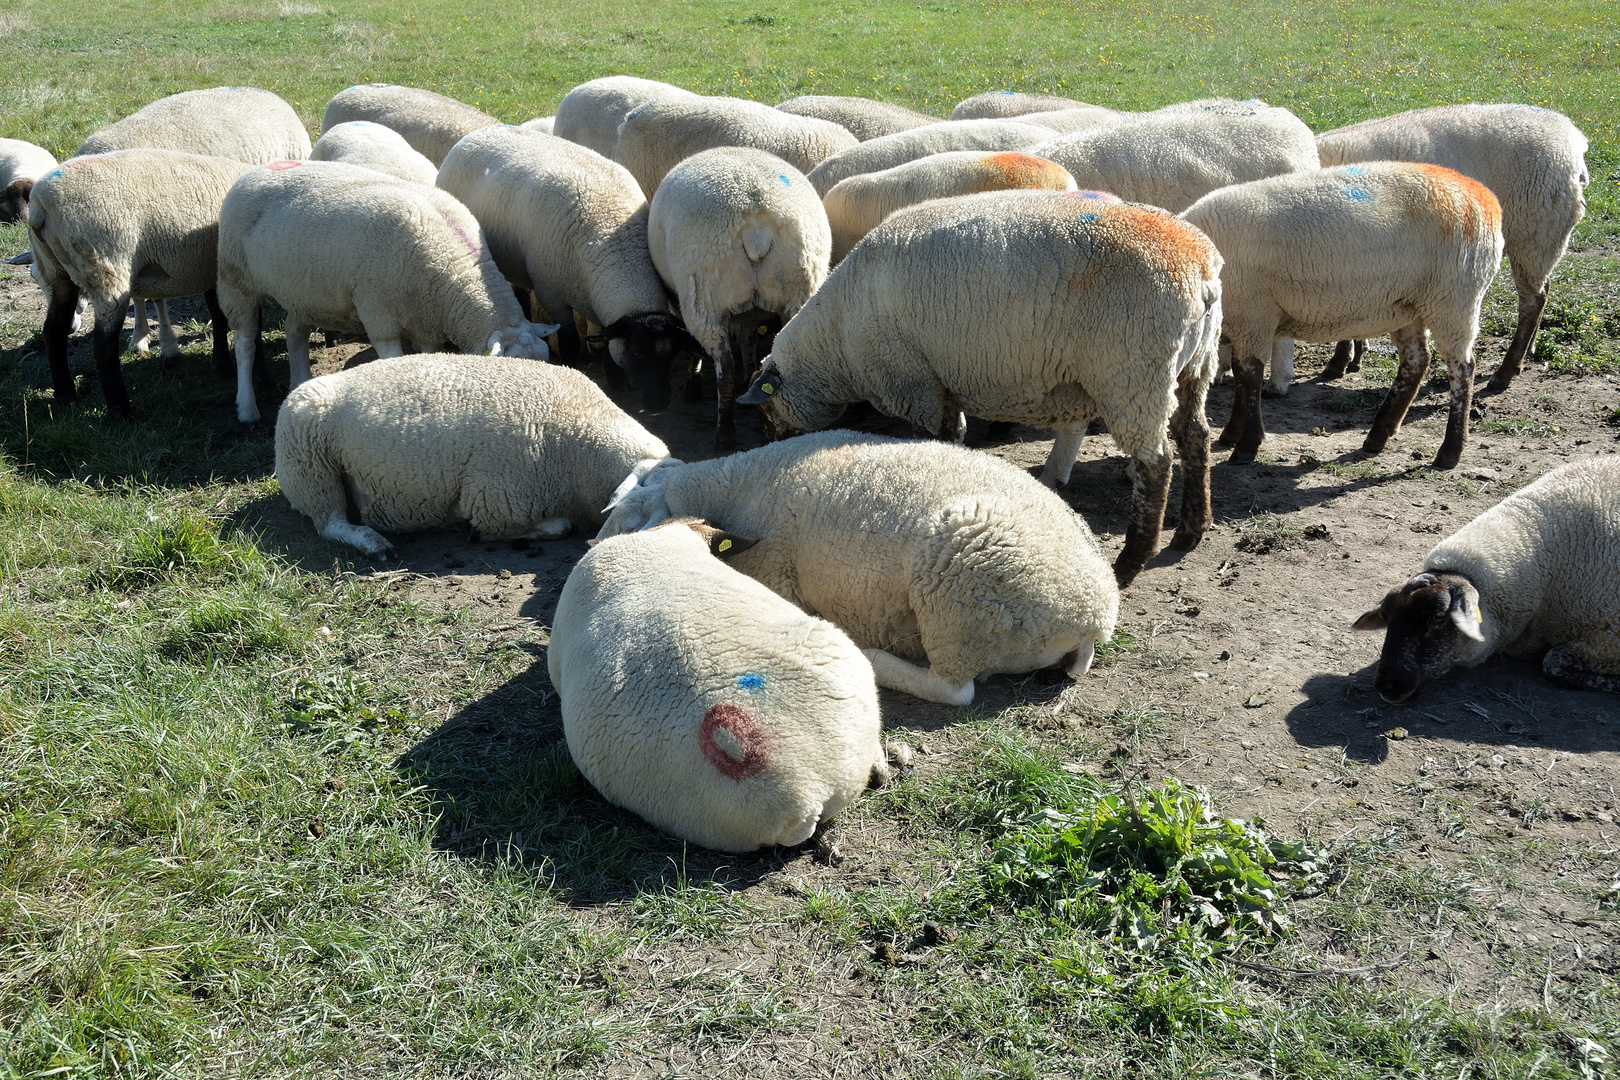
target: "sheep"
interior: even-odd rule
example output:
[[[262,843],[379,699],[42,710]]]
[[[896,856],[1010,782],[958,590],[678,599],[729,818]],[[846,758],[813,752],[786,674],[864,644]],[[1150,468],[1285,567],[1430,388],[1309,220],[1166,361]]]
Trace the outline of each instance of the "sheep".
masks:
[[[349,87],[333,97],[324,110],[321,129],[323,135],[338,124],[358,120],[368,120],[395,130],[417,151],[438,167],[455,144],[464,136],[483,127],[501,123],[495,117],[453,98],[420,88],[381,83],[369,83]]]
[[[1620,693],[1620,460],[1589,458],[1561,466],[1492,507],[1434,547],[1424,560],[1423,570],[1354,622],[1357,630],[1386,630],[1374,685],[1385,700],[1398,703],[1411,697],[1422,682],[1442,676],[1454,666],[1476,666],[1500,652],[1519,659],[1542,659],[1543,672],[1554,681],[1580,689]]]
[[[1078,107],[1024,114],[1014,118],[1022,122],[1037,124],[1048,127],[1061,134],[1068,134],[1110,125],[1123,119],[1127,114],[1095,106]]]
[[[948,151],[971,150],[1000,152],[1025,150],[1029,145],[1051,139],[1056,133],[1050,128],[1017,120],[974,120],[940,122],[871,140],[830,156],[806,174],[823,199],[835,184],[851,176],[885,170],[924,157]]]
[[[45,149],[22,140],[0,138],[0,222],[27,222],[29,197],[34,181],[57,167],[57,160]]]
[[[1488,385],[1495,390],[1505,389],[1518,373],[1533,343],[1545,305],[1549,277],[1566,250],[1572,230],[1585,214],[1584,190],[1591,179],[1584,157],[1589,141],[1568,118],[1552,110],[1522,104],[1463,104],[1411,111],[1328,131],[1316,139],[1322,167],[1388,159],[1421,162],[1450,168],[1487,186],[1501,203],[1505,246],[1518,296],[1518,321],[1510,346]],[[1327,374],[1342,375],[1351,352],[1345,345]]]
[[[547,669],[560,701],[565,737],[579,771],[605,798],[684,840],[732,853],[803,842],[867,788],[889,776],[880,742],[881,717],[871,665],[845,634],[828,622],[806,614],[721,560],[746,549],[747,541],[697,521],[681,521],[596,544],[574,568],[560,595],[547,652]]]
[[[293,388],[310,378],[308,338],[312,326],[367,334],[380,357],[400,356],[406,338],[417,348],[431,348],[449,340],[461,351],[548,358],[545,337],[557,328],[526,322],[510,287],[501,279],[475,217],[448,193],[361,167],[338,162],[281,161],[250,170],[233,186],[222,205],[219,222],[219,301],[236,332],[238,420],[255,424],[260,415],[247,374],[263,299],[273,298],[286,309],[285,328]]]
[[[1070,172],[1080,187],[1108,191],[1128,202],[1147,203],[1179,214],[1207,193],[1224,186],[1291,172],[1317,170],[1316,140],[1308,127],[1288,110],[1255,103],[1218,100],[1181,103],[1154,112],[1129,115],[1107,125],[1062,136],[1024,148],[1026,153],[1056,161]]]
[[[632,173],[650,200],[664,176],[679,162],[703,150],[724,146],[744,146],[764,150],[781,158],[802,172],[809,172],[825,159],[859,143],[845,128],[828,121],[785,113],[757,102],[737,98],[692,96],[688,98],[664,98],[643,104],[628,114],[621,124],[612,157]]]
[[[1401,358],[1395,382],[1376,415],[1362,449],[1378,454],[1398,429],[1430,363],[1424,330],[1429,330],[1446,362],[1452,392],[1447,432],[1433,464],[1445,470],[1457,465],[1466,441],[1472,390],[1473,350],[1482,298],[1498,268],[1503,245],[1499,204],[1490,191],[1476,181],[1438,166],[1382,162],[1284,175],[1218,190],[1200,199],[1181,218],[1202,230],[1223,253],[1224,337],[1231,343],[1236,385],[1231,418],[1219,441],[1235,447],[1231,462],[1251,462],[1264,436],[1260,404],[1260,368],[1279,337],[1323,341],[1391,332]]]
[[[31,271],[49,298],[43,334],[56,402],[74,402],[78,397],[67,360],[67,345],[82,294],[94,310],[92,353],[110,416],[129,419],[133,414],[120,367],[119,338],[130,299],[204,295],[213,319],[215,369],[228,373],[231,367],[226,320],[216,296],[216,255],[220,211],[229,188],[252,166],[237,160],[162,149],[139,148],[73,158],[38,178],[32,190],[28,220],[34,263]],[[165,340],[165,358],[177,353],[171,330]],[[243,336],[250,364],[254,359],[253,341]]]
[[[1047,484],[1067,483],[1089,420],[1101,415],[1120,449],[1133,459],[1133,517],[1115,569],[1121,583],[1129,582],[1156,550],[1170,483],[1172,458],[1165,437],[1168,426],[1183,457],[1184,485],[1181,520],[1172,545],[1194,548],[1210,523],[1205,396],[1214,372],[1221,306],[1220,255],[1205,235],[1157,209],[1085,198],[1078,193],[1010,190],[935,200],[897,211],[863,239],[777,337],[771,356],[741,402],[761,405],[777,430],[815,430],[832,425],[847,403],[864,400],[931,433],[961,439],[964,414],[1058,428],[1042,477]]]
[[[655,526],[669,516],[701,515],[730,531],[761,539],[733,564],[782,597],[838,625],[867,652],[879,685],[940,703],[962,706],[973,701],[975,681],[997,673],[1019,674],[1060,664],[1076,678],[1090,668],[1096,643],[1107,641],[1117,620],[1119,593],[1102,551],[1083,520],[1056,495],[1019,468],[992,455],[952,445],[831,431],[793,438],[730,457],[690,464],[658,463],[622,485],[600,537]]]
[[[374,122],[361,120],[335,124],[323,133],[312,149],[308,159],[318,161],[340,161],[369,168],[406,180],[434,186],[438,171],[434,163],[411,147],[402,135],[390,128]]]
[[[1018,152],[946,151],[880,171],[854,175],[833,186],[823,199],[832,234],[832,263],[840,262],[861,238],[897,209],[931,199],[995,190],[1015,189],[1076,190],[1074,179],[1056,163]],[[1105,201],[1120,201],[1110,196],[1093,193]]]
[[[90,135],[75,153],[75,157],[133,148],[165,149],[233,159],[252,165],[283,159],[303,159],[312,150],[307,131],[289,104],[271,91],[249,87],[217,87],[177,93],[154,101],[133,114]]]
[[[517,126],[525,130],[532,130],[547,134],[554,134],[555,116],[533,118]]]
[[[622,369],[641,393],[643,407],[654,413],[669,405],[671,362],[692,342],[673,313],[648,247],[648,202],[627,170],[583,146],[530,129],[491,127],[467,136],[447,157],[438,176],[438,186],[463,201],[484,227],[496,265],[517,287],[533,291],[548,315],[569,330],[558,339],[565,357],[578,353],[578,339],[573,332],[575,313],[601,329],[591,340],[607,343],[611,361],[606,367],[612,382]]]
[[[311,518],[321,536],[378,557],[392,554],[392,545],[378,530],[416,531],[465,524],[486,540],[565,537],[574,525],[597,527],[604,519],[602,508],[626,473],[643,460],[668,458],[666,445],[617,407],[585,374],[565,367],[506,357],[473,358],[438,353],[383,360],[306,381],[289,393],[279,412],[275,435],[276,476],[291,506]],[[351,524],[345,508],[352,500],[363,524]]]
[[[1025,93],[1004,90],[979,94],[962,101],[953,108],[949,118],[953,121],[979,119],[1004,119],[1032,113],[1079,108],[1099,108],[1086,103],[1059,96]]]
[[[612,158],[620,126],[628,114],[640,106],[661,98],[693,99],[699,96],[672,84],[630,76],[611,76],[591,80],[574,87],[559,103],[554,121],[553,134],[589,148],[605,157]]]
[[[795,115],[813,117],[839,124],[862,142],[885,135],[939,122],[939,118],[919,113],[899,105],[866,98],[828,95],[806,95],[789,99],[776,105],[778,110]]]
[[[663,180],[651,202],[647,236],[652,260],[663,282],[677,294],[685,326],[714,362],[717,392],[716,446],[726,451],[736,447],[733,381],[740,366],[744,384],[752,377],[763,342],[756,330],[764,316],[786,321],[798,311],[827,277],[832,239],[825,210],[803,173],[773,154],[749,147],[722,147],[701,152],[676,165]]]

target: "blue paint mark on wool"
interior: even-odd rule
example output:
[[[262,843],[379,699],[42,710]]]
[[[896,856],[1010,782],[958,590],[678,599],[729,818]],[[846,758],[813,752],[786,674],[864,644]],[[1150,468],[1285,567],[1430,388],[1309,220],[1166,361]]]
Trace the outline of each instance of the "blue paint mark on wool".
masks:
[[[739,688],[751,691],[759,691],[763,689],[765,684],[765,679],[763,675],[756,673],[747,673],[738,677],[736,681]]]
[[[1369,202],[1374,200],[1374,196],[1369,192],[1363,189],[1350,187],[1343,190],[1346,197],[1354,201],[1361,202]]]
[[[784,185],[791,186],[792,182],[791,178],[787,175],[778,173],[778,178]]]
[[[1356,176],[1360,176],[1364,174],[1364,169],[1359,166],[1347,166],[1344,171],[1349,175]]]
[[[1093,223],[1100,219],[1098,214],[1086,213],[1078,216],[1078,220],[1082,223]]]

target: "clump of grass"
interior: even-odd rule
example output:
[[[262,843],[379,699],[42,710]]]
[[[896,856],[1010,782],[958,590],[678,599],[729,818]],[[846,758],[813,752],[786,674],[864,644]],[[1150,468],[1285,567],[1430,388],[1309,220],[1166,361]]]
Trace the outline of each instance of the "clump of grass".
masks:
[[[318,679],[300,679],[284,707],[283,721],[294,733],[319,735],[337,748],[405,732],[416,718],[398,707],[382,703],[371,689],[348,672],[330,673]]]
[[[1304,546],[1305,537],[1301,529],[1285,518],[1271,513],[1256,514],[1236,529],[1240,535],[1234,545],[1239,550],[1255,554],[1265,554]]]
[[[1329,412],[1350,413],[1374,407],[1380,403],[1386,395],[1386,391],[1375,388],[1363,388],[1338,393],[1321,406]]]
[[[128,591],[175,578],[184,578],[189,582],[220,577],[243,570],[259,557],[256,550],[223,539],[218,523],[197,514],[187,513],[169,523],[153,522],[127,536],[113,562],[94,571],[91,576],[92,583],[118,591]]]
[[[302,643],[293,620],[275,606],[270,598],[261,594],[214,597],[188,610],[183,619],[164,637],[159,650],[168,658],[199,662],[241,662],[263,654],[276,653],[292,654],[298,652]]]
[[[1128,654],[1142,651],[1144,647],[1136,635],[1122,627],[1117,627],[1107,641],[1100,641],[1096,644],[1094,662],[1100,664],[1116,662]]]
[[[1501,419],[1490,420],[1480,424],[1476,430],[1478,434],[1502,434],[1517,438],[1534,437],[1549,437],[1560,433],[1562,429],[1554,424],[1528,417],[1509,417]]]
[[[1546,306],[1536,340],[1536,355],[1546,363],[1549,372],[1568,375],[1602,374],[1620,372],[1620,361],[1604,346],[1620,334],[1620,311],[1604,310],[1593,295],[1575,289],[1553,293]]]

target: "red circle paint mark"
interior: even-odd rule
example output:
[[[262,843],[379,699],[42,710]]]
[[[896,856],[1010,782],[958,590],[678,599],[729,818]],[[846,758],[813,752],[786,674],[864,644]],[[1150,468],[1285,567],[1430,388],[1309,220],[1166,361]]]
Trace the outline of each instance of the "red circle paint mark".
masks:
[[[746,711],[736,705],[723,703],[713,706],[706,712],[700,729],[699,746],[707,760],[723,775],[734,781],[742,781],[764,770],[770,765],[769,752],[773,743],[769,732]],[[716,741],[717,729],[724,729],[732,736],[742,753],[740,758]]]
[[[299,167],[304,163],[297,160],[279,160],[269,163],[264,167],[276,171],[283,171]]]

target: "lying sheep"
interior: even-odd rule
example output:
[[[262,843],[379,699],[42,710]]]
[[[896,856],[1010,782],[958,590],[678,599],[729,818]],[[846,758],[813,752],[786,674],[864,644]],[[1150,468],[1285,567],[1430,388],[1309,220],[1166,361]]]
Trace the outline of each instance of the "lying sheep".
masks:
[[[1532,345],[1544,308],[1550,275],[1565,252],[1572,230],[1585,214],[1584,190],[1591,178],[1584,159],[1588,140],[1568,118],[1551,110],[1520,104],[1466,104],[1416,110],[1328,131],[1316,139],[1322,167],[1380,160],[1424,162],[1452,169],[1487,186],[1501,203],[1504,241],[1518,295],[1518,321],[1512,341],[1489,385],[1503,390],[1518,373]],[[1346,345],[1328,374],[1342,374],[1351,355]]]
[[[559,538],[576,525],[594,527],[603,522],[603,507],[626,474],[642,460],[667,458],[667,447],[616,406],[587,376],[565,367],[511,358],[426,355],[378,361],[303,382],[282,403],[276,427],[276,476],[292,507],[312,518],[320,535],[375,556],[391,554],[392,546],[378,530],[409,532],[465,524],[486,539]],[[345,508],[352,500],[363,524],[350,524]]]
[[[63,403],[78,400],[66,349],[82,294],[94,310],[92,352],[109,414],[127,419],[133,415],[120,366],[119,340],[130,299],[205,295],[213,321],[215,366],[228,373],[230,365],[226,320],[215,294],[219,217],[228,190],[251,166],[237,160],[159,149],[134,149],[73,158],[39,178],[32,189],[29,220],[34,275],[49,299],[43,335],[56,401]],[[250,365],[255,357],[256,326],[241,337]],[[165,357],[178,352],[170,331],[165,343]]]
[[[1217,188],[1286,173],[1317,170],[1316,140],[1308,127],[1291,112],[1257,103],[1216,100],[1181,103],[1154,112],[1126,115],[1112,123],[1027,146],[1026,152],[1055,161],[1070,171],[1079,187],[1108,191],[1129,202],[1147,203],[1178,213]]]
[[[371,121],[395,130],[417,151],[437,167],[460,138],[480,128],[500,123],[495,117],[453,98],[420,88],[381,83],[369,83],[352,86],[335,95],[328,103],[324,112],[321,129],[323,135],[338,124],[359,120]]]
[[[649,102],[663,98],[693,99],[699,96],[672,84],[630,76],[611,76],[591,80],[574,87],[559,103],[551,133],[591,149],[605,157],[612,158],[620,126],[629,113]]]
[[[393,129],[374,122],[361,120],[335,124],[323,133],[309,154],[309,159],[317,161],[339,161],[368,168],[406,180],[434,186],[438,171],[434,163],[411,147],[404,137]]]
[[[580,772],[605,798],[684,840],[733,853],[799,843],[888,773],[880,743],[881,717],[871,666],[847,636],[829,623],[804,613],[721,561],[746,548],[747,541],[697,521],[680,521],[598,544],[574,567],[559,598],[547,654],[547,670],[560,699],[565,737]]]
[[[1030,145],[1051,139],[1056,132],[1043,126],[1015,120],[973,120],[940,122],[871,140],[830,156],[808,172],[809,179],[822,198],[837,183],[851,176],[889,169],[923,157],[949,151],[973,150],[998,152],[1023,150]]]
[[[179,93],[156,100],[133,114],[94,133],[76,150],[75,157],[132,148],[157,148],[228,158],[255,165],[281,159],[303,159],[312,149],[307,132],[290,105],[271,91],[248,87],[217,87]]]
[[[747,383],[762,352],[756,328],[762,316],[790,320],[827,277],[831,241],[827,213],[803,173],[771,153],[747,147],[723,147],[701,152],[680,163],[664,178],[651,202],[648,237],[652,260],[665,284],[677,294],[685,326],[714,361],[717,391],[716,445],[725,451],[736,447],[734,376],[740,368]]]
[[[239,421],[256,423],[260,415],[247,375],[262,302],[271,297],[286,309],[285,330],[293,388],[310,378],[308,337],[312,327],[367,334],[380,357],[401,356],[407,338],[416,348],[433,348],[449,340],[460,351],[547,358],[546,336],[557,328],[528,323],[488,251],[480,225],[467,208],[445,192],[346,163],[282,161],[248,171],[230,190],[220,211],[218,296],[236,332]]]
[[[898,211],[864,238],[778,336],[762,373],[741,401],[761,405],[777,430],[815,430],[832,425],[850,402],[866,401],[935,435],[960,439],[966,415],[1058,428],[1042,477],[1049,485],[1067,482],[1089,420],[1101,415],[1120,449],[1133,459],[1133,516],[1115,572],[1127,583],[1156,550],[1172,474],[1166,427],[1175,437],[1185,471],[1181,521],[1172,545],[1193,548],[1209,525],[1208,432],[1202,407],[1214,370],[1221,309],[1220,254],[1202,233],[1155,209],[1045,191],[1011,191],[936,200]]]
[[[919,113],[902,106],[867,98],[829,95],[806,95],[789,99],[774,106],[780,111],[825,120],[840,125],[862,142],[875,138],[939,122],[939,118]]]
[[[45,149],[22,140],[0,138],[0,222],[27,221],[30,191],[36,179],[57,168],[56,159]]]
[[[1497,199],[1482,185],[1455,172],[1430,165],[1380,162],[1280,176],[1217,190],[1197,202],[1181,216],[1204,232],[1222,252],[1223,335],[1231,343],[1236,384],[1232,416],[1219,441],[1236,445],[1231,462],[1251,462],[1264,436],[1260,404],[1261,367],[1279,337],[1322,342],[1390,332],[1400,354],[1400,368],[1362,449],[1379,453],[1398,429],[1429,365],[1426,329],[1446,362],[1452,390],[1447,433],[1434,462],[1437,469],[1456,466],[1466,441],[1472,391],[1473,349],[1482,298],[1497,270],[1503,250]]]
[[[1592,458],[1561,466],[1492,507],[1433,548],[1424,561],[1424,571],[1387,595],[1379,606],[1363,614],[1353,626],[1360,630],[1387,629],[1374,684],[1384,699],[1395,703],[1410,698],[1423,681],[1440,677],[1454,666],[1476,666],[1500,652],[1524,660],[1542,658],[1543,670],[1552,680],[1581,689],[1620,693],[1620,460]]]
[[[1017,152],[950,151],[918,159],[889,169],[852,176],[831,187],[823,199],[832,234],[832,263],[840,262],[861,238],[898,209],[932,199],[996,190],[1029,189],[1076,191],[1076,184],[1066,170],[1052,162]],[[1104,201],[1120,201],[1110,196],[1092,193]]]
[[[761,539],[733,564],[781,596],[841,627],[868,653],[879,685],[945,704],[967,705],[974,696],[975,680],[997,673],[1017,674],[1061,664],[1074,677],[1089,669],[1096,644],[1110,638],[1120,598],[1105,558],[1084,521],[1053,493],[1021,469],[992,455],[960,447],[831,431],[793,438],[718,460],[652,467],[633,488],[623,489],[600,535],[608,537],[658,524],[669,516],[705,516],[730,531]]]
[[[1099,108],[1090,104],[1059,96],[1005,91],[993,91],[979,94],[961,101],[952,111],[949,120],[1000,119],[1020,116],[1031,113],[1078,108]]]
[[[668,299],[648,247],[648,203],[630,173],[595,152],[564,139],[532,130],[494,126],[465,137],[445,160],[437,184],[464,203],[484,227],[495,262],[507,279],[519,288],[532,290],[548,315],[570,331],[561,342],[565,356],[577,353],[577,337],[572,334],[575,313],[601,329],[592,340],[608,343],[610,380],[622,369],[640,392],[644,408],[655,413],[669,404],[671,363],[692,341],[669,310]]]
[[[828,157],[858,144],[856,138],[841,126],[828,121],[785,113],[757,102],[737,98],[692,96],[687,98],[662,98],[637,107],[621,124],[612,157],[631,172],[650,200],[664,176],[678,163],[703,150],[727,146],[750,147],[772,153],[802,172],[808,172]]]

